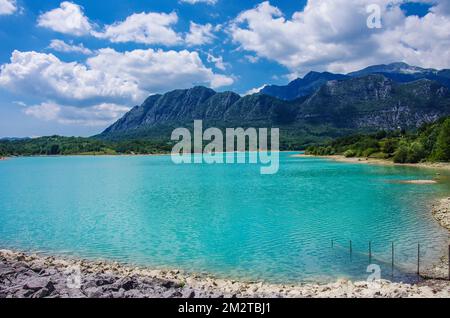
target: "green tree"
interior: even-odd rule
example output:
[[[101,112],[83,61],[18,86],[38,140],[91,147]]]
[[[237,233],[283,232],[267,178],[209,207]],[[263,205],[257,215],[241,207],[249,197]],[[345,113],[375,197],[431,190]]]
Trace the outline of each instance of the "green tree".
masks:
[[[435,148],[434,159],[438,161],[450,161],[450,118],[447,118],[442,125],[438,136],[437,139]]]
[[[398,148],[394,155],[393,160],[396,163],[405,163],[407,162],[408,152],[408,148],[406,144],[404,143],[402,143]]]
[[[419,142],[413,142],[409,147],[406,162],[409,163],[417,163],[419,162],[426,157],[426,154],[423,145]]]
[[[382,145],[382,149],[381,147],[382,152],[390,155],[394,153],[396,149],[397,144],[395,140],[391,139],[387,139]]]

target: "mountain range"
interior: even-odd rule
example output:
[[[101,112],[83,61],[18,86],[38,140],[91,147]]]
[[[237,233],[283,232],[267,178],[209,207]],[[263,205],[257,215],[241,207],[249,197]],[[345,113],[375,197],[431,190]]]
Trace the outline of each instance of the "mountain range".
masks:
[[[311,72],[304,77],[297,79],[285,86],[266,86],[260,93],[244,96],[231,92],[218,92],[205,87],[195,87],[190,89],[176,90],[160,95],[153,95],[147,98],[142,105],[133,108],[119,120],[95,138],[107,140],[141,139],[146,138],[162,140],[169,140],[171,131],[177,127],[191,127],[195,119],[203,119],[205,127],[279,127],[281,131],[281,141],[285,148],[297,148],[328,139],[357,132],[401,129],[414,129],[425,123],[434,121],[443,116],[450,114],[450,70],[437,70],[420,68],[401,63],[372,66],[362,70],[344,75],[340,74]]]
[[[312,94],[316,90],[329,81],[334,80],[342,80],[360,77],[375,74],[379,74],[400,83],[412,82],[421,79],[427,79],[436,81],[450,89],[450,70],[443,70],[427,69],[409,65],[405,63],[394,63],[386,65],[377,65],[368,67],[362,70],[350,73],[345,75],[326,72],[321,73],[312,71],[303,78],[299,78],[291,82],[287,86],[267,85],[259,92],[261,93],[276,97],[283,100],[291,100]]]

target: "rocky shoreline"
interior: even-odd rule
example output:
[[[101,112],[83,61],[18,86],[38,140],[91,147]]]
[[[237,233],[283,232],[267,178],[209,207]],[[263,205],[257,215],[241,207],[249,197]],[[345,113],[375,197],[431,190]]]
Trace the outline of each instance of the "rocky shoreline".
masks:
[[[252,282],[241,282],[229,280],[218,279],[204,275],[198,275],[175,271],[153,270],[123,265],[117,263],[100,261],[74,260],[0,250],[0,298],[110,298],[250,298],[254,297],[269,298],[345,298],[349,297],[380,298],[418,297],[431,298],[450,298],[450,282],[443,280],[426,280],[415,285],[399,283],[393,283],[383,280],[372,282],[353,282],[346,280],[340,280],[335,283],[327,284],[277,285]]]
[[[440,225],[450,231],[450,196],[449,198],[445,198],[440,200],[437,204],[434,204],[432,209],[432,213],[434,217],[439,223]]]

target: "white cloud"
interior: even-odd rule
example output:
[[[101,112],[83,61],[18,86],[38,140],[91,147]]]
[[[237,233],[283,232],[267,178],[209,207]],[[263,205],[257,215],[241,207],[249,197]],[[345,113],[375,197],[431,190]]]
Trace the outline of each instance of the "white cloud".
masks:
[[[87,17],[84,15],[83,8],[78,5],[74,3],[65,1],[61,3],[59,8],[54,9],[43,14],[38,18],[38,26],[42,27],[47,28],[60,33],[69,34],[77,36],[81,36],[91,34],[92,26]]]
[[[242,95],[244,95],[244,96],[256,94],[260,92],[264,87],[265,89],[266,84],[265,84],[260,87],[251,89]]]
[[[224,63],[222,55],[217,57],[209,53],[207,55],[207,61],[214,64],[216,68],[221,70],[224,71],[226,70],[227,65],[228,64]]]
[[[440,5],[424,17],[411,16],[407,17],[400,7],[402,0],[309,0],[303,11],[295,12],[290,19],[285,17],[282,12],[267,1],[252,9],[242,12],[231,24],[229,31],[234,42],[238,44],[241,50],[253,52],[259,57],[275,61],[285,66],[295,75],[303,74],[311,69],[347,72],[372,64],[396,61],[403,61],[425,67],[448,67],[450,63],[450,16],[442,14],[445,1],[439,1]],[[368,29],[367,24],[368,14],[365,7],[370,4],[378,4],[381,8],[383,29]]]
[[[146,50],[137,50],[121,53],[111,49],[103,49],[99,51],[98,55],[88,59],[87,64],[93,69],[102,70],[108,73],[128,80],[136,83],[140,90],[148,92],[163,92],[175,87],[180,88],[187,88],[197,84],[202,84],[210,86],[214,88],[233,84],[233,79],[223,75],[216,74],[210,69],[205,67],[198,53],[185,50],[179,51],[168,51],[148,49]]]
[[[450,13],[450,2],[445,0],[441,0],[441,1],[438,0],[438,3],[430,10],[433,12],[438,14],[442,14],[449,15]],[[433,2],[435,1],[429,0]]]
[[[204,3],[211,5],[217,4],[218,0],[180,0],[180,2],[185,3],[191,4]]]
[[[114,43],[124,43],[131,42],[150,45],[158,44],[162,45],[171,46],[183,44],[190,46],[197,46],[211,43],[215,38],[214,32],[220,30],[221,26],[214,26],[208,23],[203,25],[191,22],[189,31],[185,36],[175,31],[173,27],[177,24],[179,19],[176,12],[166,13],[149,12],[135,13],[127,17],[125,20],[106,25],[100,30],[98,26],[94,30],[94,26],[84,14],[82,7],[74,3],[65,1],[60,4],[60,7],[43,14],[38,18],[38,26],[47,28],[57,32],[78,36],[89,35],[102,39],[106,39]],[[0,0],[0,1],[12,1],[10,0]]]
[[[47,120],[53,120],[62,123],[100,124],[116,118],[126,110],[128,106],[139,104],[149,95],[154,93],[165,92],[174,88],[187,88],[197,85],[205,85],[215,88],[233,84],[233,79],[227,76],[215,73],[204,65],[197,52],[181,51],[168,51],[148,49],[125,52],[118,52],[110,48],[99,50],[84,63],[76,62],[67,63],[60,60],[52,54],[13,51],[10,63],[2,65],[0,69],[0,86],[22,97],[28,96],[36,100],[36,105],[28,107],[25,111],[28,115]]]
[[[27,95],[36,98],[41,98],[55,101],[62,104],[79,105],[87,105],[102,102],[109,102],[121,103],[140,100],[144,97],[143,92],[139,90],[138,85],[121,77],[115,76],[102,70],[93,69],[83,64],[74,62],[68,63],[62,61],[52,54],[48,54],[33,52],[21,52],[16,50],[12,54],[10,63],[2,65],[0,69],[0,85],[20,95]]]
[[[106,26],[102,32],[91,32],[94,36],[107,39],[114,43],[133,42],[147,44],[153,44],[174,45],[181,42],[181,38],[171,27],[178,22],[178,15],[174,12],[169,14],[163,13],[154,13],[135,13],[128,17],[123,21]]]
[[[0,0],[0,15],[10,15],[16,12],[18,9],[16,2],[16,0]]]
[[[51,40],[51,42],[49,46],[49,48],[54,50],[58,52],[71,53],[78,53],[86,55],[90,55],[94,53],[89,49],[85,47],[82,43],[78,45],[71,43],[69,44],[62,40],[54,39],[55,40]]]
[[[204,25],[197,24],[191,21],[190,26],[190,30],[188,34],[186,35],[185,40],[186,44],[192,46],[207,44],[211,43],[214,39],[215,37],[213,33],[214,29],[214,27],[210,24],[209,23]]]
[[[248,55],[246,55],[244,56],[246,60],[253,64],[257,63],[260,59],[258,56]]]
[[[24,109],[23,112],[27,115],[46,121],[54,121],[62,124],[88,126],[105,126],[114,122],[131,108],[114,104],[107,104],[105,103],[84,108],[60,105],[53,102],[46,102],[38,105],[31,106]]]

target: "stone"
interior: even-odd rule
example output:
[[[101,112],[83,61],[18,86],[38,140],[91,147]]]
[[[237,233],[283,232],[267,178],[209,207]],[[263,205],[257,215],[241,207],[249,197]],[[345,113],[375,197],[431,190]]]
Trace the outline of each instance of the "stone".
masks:
[[[120,290],[116,292],[112,292],[112,294],[113,298],[124,298],[125,296],[125,291],[124,289],[120,289]]]
[[[183,294],[179,291],[177,291],[173,293],[168,297],[173,298],[182,298],[183,296]]]
[[[24,289],[28,289],[32,290],[37,291],[41,289],[46,288],[51,292],[54,290],[54,285],[49,278],[45,278],[37,277],[38,278],[33,278],[28,280],[24,285]]]
[[[84,290],[84,294],[89,298],[101,298],[102,294],[103,294],[103,290],[100,288],[91,287]]]
[[[131,278],[126,278],[122,279],[117,282],[125,291],[129,291],[138,287],[139,284],[138,283],[135,279]]]
[[[12,274],[16,273],[15,272],[15,270],[13,268],[9,267],[5,267],[7,266],[3,267],[0,267],[0,277],[2,277]]]
[[[179,282],[171,281],[166,281],[161,284],[163,287],[168,289],[173,288],[178,289],[176,288],[181,288],[182,286],[183,285]]]
[[[19,298],[28,298],[32,296],[34,292],[33,290],[20,289],[14,293],[14,297]]]
[[[134,290],[131,290],[125,291],[124,296],[126,298],[143,298],[144,295],[138,290],[132,289]]]
[[[190,289],[189,289],[183,292],[183,298],[195,298],[196,294],[195,291],[194,291]]]
[[[101,275],[100,277],[96,279],[96,285],[99,286],[109,285],[113,284],[115,280],[112,277],[104,275]]]
[[[32,298],[43,298],[47,297],[51,294],[50,290],[46,288],[42,288],[32,295]]]

